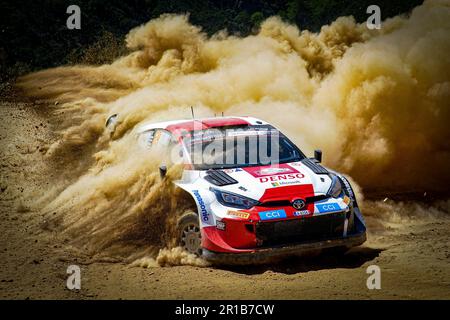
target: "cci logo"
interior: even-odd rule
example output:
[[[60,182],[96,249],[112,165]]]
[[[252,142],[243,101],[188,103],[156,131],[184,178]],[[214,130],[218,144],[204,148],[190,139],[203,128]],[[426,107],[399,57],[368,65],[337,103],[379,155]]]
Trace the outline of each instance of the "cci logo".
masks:
[[[259,212],[259,217],[260,215],[261,220],[268,220],[275,219],[286,218],[286,214],[285,210],[281,209],[279,210],[275,210]]]
[[[319,213],[323,213],[330,212],[339,211],[340,209],[339,205],[336,203],[327,203],[325,204],[317,204],[316,206],[318,210]]]

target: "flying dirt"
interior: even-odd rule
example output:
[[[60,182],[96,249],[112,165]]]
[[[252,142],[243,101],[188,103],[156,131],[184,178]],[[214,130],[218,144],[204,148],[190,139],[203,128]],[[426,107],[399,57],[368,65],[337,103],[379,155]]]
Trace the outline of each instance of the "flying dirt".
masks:
[[[45,149],[46,168],[39,177],[50,182],[51,188],[28,190],[26,196],[47,219],[46,232],[55,233],[75,250],[91,256],[119,259],[139,265],[205,264],[192,257],[182,256],[178,249],[168,250],[174,246],[171,234],[177,216],[186,210],[186,201],[171,182],[181,173],[178,167],[169,168],[168,179],[160,180],[158,170],[161,158],[138,149],[134,136],[134,129],[142,123],[191,117],[190,106],[194,106],[196,117],[212,117],[217,114],[254,116],[269,121],[278,127],[309,155],[317,148],[323,149],[325,166],[345,173],[357,183],[364,212],[374,230],[386,228],[414,217],[445,216],[449,214],[448,187],[450,180],[450,131],[447,124],[450,117],[450,1],[434,0],[415,8],[409,16],[399,16],[383,21],[381,30],[370,30],[350,17],[341,17],[317,33],[301,30],[275,16],[263,22],[258,33],[243,37],[228,35],[225,30],[209,37],[198,27],[189,23],[188,16],[166,14],[130,31],[126,38],[129,54],[108,65],[59,67],[30,74],[19,79],[18,84],[25,94],[40,103],[52,104],[47,117],[58,138]],[[380,192],[384,195],[412,192],[445,195],[433,205],[362,199],[362,193]],[[118,114],[116,130],[112,134],[104,124],[112,114]],[[49,177],[48,171],[59,173]]]

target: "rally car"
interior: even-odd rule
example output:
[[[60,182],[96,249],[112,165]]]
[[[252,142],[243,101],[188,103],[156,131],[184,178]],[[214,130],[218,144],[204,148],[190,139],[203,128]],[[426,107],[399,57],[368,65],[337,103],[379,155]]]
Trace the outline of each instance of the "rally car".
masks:
[[[144,124],[137,129],[137,141],[145,148],[157,148],[168,150],[180,157],[184,167],[182,178],[174,183],[186,192],[192,203],[191,208],[178,218],[179,243],[186,251],[200,256],[214,263],[237,264],[262,263],[278,258],[334,247],[339,251],[360,245],[366,241],[366,227],[353,190],[348,180],[342,175],[321,165],[322,152],[316,149],[313,159],[306,157],[299,148],[275,127],[264,121],[250,117],[217,117]],[[112,128],[117,121],[117,114],[108,119],[107,126]],[[167,167],[167,162],[160,167],[161,179],[165,178]]]

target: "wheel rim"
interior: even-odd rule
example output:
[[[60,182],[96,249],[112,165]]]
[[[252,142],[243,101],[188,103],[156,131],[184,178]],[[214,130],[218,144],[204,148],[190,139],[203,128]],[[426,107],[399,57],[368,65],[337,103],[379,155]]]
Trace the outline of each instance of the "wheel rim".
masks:
[[[201,237],[200,228],[196,225],[194,223],[190,223],[183,228],[181,238],[181,244],[184,249],[190,253],[198,255],[201,255]]]

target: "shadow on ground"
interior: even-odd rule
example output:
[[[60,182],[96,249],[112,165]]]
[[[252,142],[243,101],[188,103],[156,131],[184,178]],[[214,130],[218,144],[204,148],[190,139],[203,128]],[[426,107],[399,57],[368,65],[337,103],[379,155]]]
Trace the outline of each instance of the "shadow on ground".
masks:
[[[371,248],[367,247],[358,247],[351,249],[345,253],[342,253],[330,251],[324,251],[318,255],[299,257],[292,257],[276,262],[269,264],[246,266],[222,266],[221,269],[248,275],[261,274],[269,270],[277,273],[292,274],[301,273],[326,269],[347,268],[357,268],[367,262],[376,258],[384,249]]]

